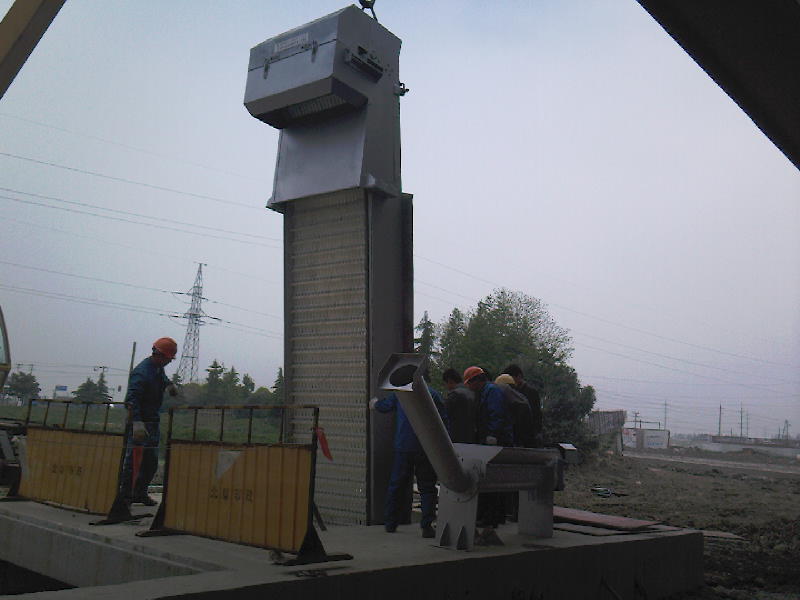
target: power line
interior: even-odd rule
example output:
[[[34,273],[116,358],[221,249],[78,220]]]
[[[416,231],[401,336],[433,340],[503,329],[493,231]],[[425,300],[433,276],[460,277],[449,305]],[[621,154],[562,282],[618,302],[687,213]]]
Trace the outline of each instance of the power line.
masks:
[[[0,284],[0,288],[11,292],[44,297],[48,298],[92,305],[166,317],[176,316],[171,312],[162,311],[159,309],[129,304],[105,301],[53,292]],[[221,326],[243,332],[273,338],[283,339],[282,334],[222,319],[218,319]]]
[[[629,356],[613,352],[600,348],[583,344],[583,347],[608,354],[621,357],[666,369],[689,374],[695,376],[716,379],[720,381],[724,381],[731,385],[748,387],[773,394],[777,391],[748,384],[728,381],[721,379],[681,370],[648,361],[646,361]],[[687,360],[662,354],[615,342],[587,334],[575,332],[583,335],[609,343],[615,344],[642,352],[698,366],[705,368],[709,368],[739,374],[739,371],[732,371],[732,370]],[[493,285],[497,285],[492,282],[473,275],[459,269],[454,268],[434,260],[425,258],[415,254],[414,256],[441,266],[446,268],[473,278]],[[751,360],[755,360],[761,362],[770,362],[752,358]],[[722,351],[718,351],[723,354],[732,354]],[[793,384],[798,382],[791,382],[784,380],[787,383]],[[598,317],[592,317],[601,320],[605,320]],[[657,334],[650,334],[660,338]],[[777,365],[779,363],[769,363]],[[749,358],[742,356],[740,358]],[[779,365],[782,366],[789,366],[787,365]],[[440,298],[435,298],[441,300]],[[688,343],[688,345],[693,345]]]
[[[82,275],[49,269],[0,260],[0,264],[4,264],[20,268],[27,269],[86,280],[109,284],[116,285],[168,294],[173,294],[173,292],[163,289],[94,277]],[[207,302],[224,306],[251,313],[283,320],[280,316],[250,309],[229,303],[211,300],[207,300]]]
[[[729,352],[710,347],[692,343],[637,328],[601,317],[573,309],[563,305],[549,302],[547,304],[591,319],[657,338],[685,345],[696,348],[729,356],[773,365],[783,367],[792,367],[792,365],[770,361],[763,359]],[[477,281],[491,285],[496,288],[505,287],[500,284],[429,258],[414,253],[414,258],[418,258],[473,279]]]
[[[224,174],[238,178],[261,182],[261,180],[238,173],[229,171],[208,165],[182,159],[177,157],[130,145],[111,140],[101,137],[79,132],[65,128],[18,116],[0,112],[0,116],[62,132],[116,146],[129,150],[161,158],[165,158],[199,168]]]
[[[170,294],[171,292],[167,290],[146,286],[111,280],[95,277],[82,275],[27,265],[12,262],[8,261],[0,260],[0,264],[3,264],[19,268],[26,269],[69,277],[98,282],[157,292],[161,293]]]
[[[169,313],[156,308],[146,307],[135,305],[105,301],[47,291],[0,284],[0,289],[4,289],[12,292],[63,300],[92,305],[112,308],[160,316],[169,316]]]
[[[154,216],[117,209],[113,209],[84,202],[74,201],[52,196],[18,190],[12,188],[0,187],[0,190],[67,204],[125,215],[165,222],[202,229],[272,241],[281,242],[280,238],[274,238],[267,236],[208,226],[171,219],[161,216]],[[139,224],[135,221],[127,221],[130,222]]]
[[[9,223],[15,223],[28,226],[37,229],[44,229],[56,232],[65,235],[89,240],[91,241],[133,250],[139,253],[145,253],[157,257],[162,260],[170,260],[184,264],[195,262],[189,258],[183,258],[160,252],[151,251],[145,248],[84,234],[80,232],[69,231],[49,225],[45,225],[40,223],[34,223],[13,217],[9,217],[4,215],[0,224]],[[209,264],[211,268],[230,273],[251,280],[255,280],[275,285],[279,284],[277,282],[217,265]]]
[[[673,371],[692,375],[698,377],[713,379],[720,381],[726,381],[718,377],[709,375],[705,375],[671,367],[650,361],[639,359],[626,355],[588,345],[584,345],[584,347],[611,355],[620,357],[637,362]],[[748,384],[727,381],[729,383],[742,387],[746,387],[760,391],[770,393],[775,393],[775,391]]]
[[[239,202],[216,197],[186,191],[113,176],[93,171],[85,170],[56,163],[45,161],[10,153],[0,151],[0,156],[5,156],[19,160],[52,167],[106,179],[144,187],[188,196],[256,210],[262,210],[262,208]]]
[[[94,365],[79,365],[73,364],[57,363],[35,362],[34,365],[38,370],[41,367],[54,367],[65,368],[86,369],[90,369],[94,368]],[[123,372],[127,377],[128,369],[111,367],[105,367],[111,371],[118,371]]]
[[[701,367],[735,374],[740,374],[741,372],[726,368],[680,358],[647,350],[637,347],[618,342],[611,341],[603,338],[575,330],[570,331],[586,337],[596,340],[620,346],[626,348],[649,354],[663,358]],[[771,378],[786,383],[800,385],[800,381],[791,381],[773,377]]]
[[[662,381],[635,379],[637,378],[614,377],[610,376],[592,374],[594,375],[582,375],[588,379],[603,379],[615,381],[620,381],[638,383],[661,385],[673,385],[696,386],[725,386],[736,385],[731,383],[690,382]],[[781,383],[776,383],[774,384],[763,384],[766,385],[785,385]]]
[[[283,321],[283,317],[275,314],[258,311],[227,303],[219,301],[213,300],[207,300],[207,302],[211,304],[215,304],[228,307],[258,315],[265,316]]]
[[[278,248],[278,246],[248,240],[244,240],[207,233],[186,230],[155,223],[146,223],[129,219],[107,215],[103,215],[73,208],[54,206],[38,202],[5,196],[0,195],[0,198],[24,204],[33,205],[73,213],[80,214],[122,222],[141,225],[199,236],[205,238],[209,237],[237,242],[240,243],[259,246],[270,248]]]

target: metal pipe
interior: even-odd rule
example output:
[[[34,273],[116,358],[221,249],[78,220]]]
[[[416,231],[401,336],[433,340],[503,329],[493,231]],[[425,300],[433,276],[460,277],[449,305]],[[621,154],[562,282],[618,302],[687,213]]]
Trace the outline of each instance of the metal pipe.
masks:
[[[464,493],[475,487],[477,483],[464,467],[455,450],[426,384],[421,374],[415,373],[411,391],[395,390],[399,401],[442,485],[457,493]]]

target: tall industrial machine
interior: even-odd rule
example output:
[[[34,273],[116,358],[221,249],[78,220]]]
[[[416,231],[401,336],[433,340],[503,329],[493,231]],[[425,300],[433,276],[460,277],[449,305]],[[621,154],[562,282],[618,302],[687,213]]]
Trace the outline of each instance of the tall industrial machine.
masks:
[[[391,353],[411,350],[413,339],[412,203],[401,187],[399,101],[406,89],[399,79],[400,39],[356,6],[351,6],[266,40],[251,50],[244,104],[253,116],[281,131],[270,208],[284,215],[285,385],[287,404],[317,404],[334,462],[320,461],[317,473],[316,501],[325,519],[337,523],[380,523],[391,464],[392,417],[368,414],[368,399],[378,392],[378,372]],[[308,424],[294,418],[285,425],[305,434]]]

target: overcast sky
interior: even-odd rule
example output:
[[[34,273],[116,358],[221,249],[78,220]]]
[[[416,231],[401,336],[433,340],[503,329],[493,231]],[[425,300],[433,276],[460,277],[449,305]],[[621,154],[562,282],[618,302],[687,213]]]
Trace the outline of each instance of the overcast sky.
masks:
[[[639,411],[644,420],[663,421],[675,432],[717,431],[720,403],[724,429],[739,432],[740,407],[749,417],[750,435],[774,435],[787,418],[795,435],[800,423],[800,173],[635,1],[432,2],[383,0],[375,5],[380,21],[402,39],[401,78],[412,90],[401,102],[404,190],[415,195],[415,306],[418,319],[426,309],[437,322],[502,285],[541,298],[574,339],[573,363],[583,383],[596,387],[599,408]],[[137,361],[145,356],[154,338],[169,334],[182,342],[185,324],[158,315],[185,312],[185,298],[169,292],[189,290],[199,261],[205,262],[205,311],[231,323],[201,330],[201,369],[216,358],[270,386],[282,361],[282,216],[263,208],[271,192],[278,132],[249,116],[242,105],[249,49],[263,40],[345,6],[337,1],[68,1],[0,103],[0,302],[9,328],[14,363],[31,363],[46,395],[59,383],[73,389],[100,365],[110,366],[111,383],[124,386],[133,341],[138,342]],[[0,0],[3,15],[12,1]]]

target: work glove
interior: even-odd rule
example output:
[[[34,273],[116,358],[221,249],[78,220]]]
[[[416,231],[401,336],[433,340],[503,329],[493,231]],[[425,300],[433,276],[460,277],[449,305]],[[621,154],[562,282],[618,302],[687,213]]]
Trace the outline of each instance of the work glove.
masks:
[[[148,433],[144,423],[141,421],[134,421],[132,426],[133,440],[137,442],[145,442],[148,438]]]
[[[486,445],[497,446],[498,442],[497,438],[493,436],[487,436],[486,439]]]
[[[369,403],[369,407],[370,409],[374,409],[378,401],[378,397],[374,397],[370,399]]]

